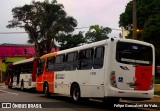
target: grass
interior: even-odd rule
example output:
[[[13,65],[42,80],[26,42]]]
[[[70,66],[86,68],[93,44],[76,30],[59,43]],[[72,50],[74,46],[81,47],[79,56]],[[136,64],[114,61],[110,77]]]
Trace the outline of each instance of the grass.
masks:
[[[154,84],[154,94],[156,95],[160,95],[160,84]]]
[[[156,78],[154,82],[156,84],[160,84],[160,78]]]
[[[160,97],[160,91],[156,91],[158,92],[154,92],[154,95],[159,95]]]

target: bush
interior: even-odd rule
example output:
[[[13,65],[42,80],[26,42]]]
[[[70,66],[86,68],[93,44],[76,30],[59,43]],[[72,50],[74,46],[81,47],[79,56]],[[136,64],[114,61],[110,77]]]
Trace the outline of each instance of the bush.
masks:
[[[160,84],[160,77],[159,79],[155,79],[154,83],[156,84]]]

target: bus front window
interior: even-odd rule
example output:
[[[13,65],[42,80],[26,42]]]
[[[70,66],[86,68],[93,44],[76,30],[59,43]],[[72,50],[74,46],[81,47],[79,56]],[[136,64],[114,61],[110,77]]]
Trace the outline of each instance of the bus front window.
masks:
[[[45,63],[44,59],[38,59],[38,71],[37,75],[39,75],[43,73],[44,61]]]

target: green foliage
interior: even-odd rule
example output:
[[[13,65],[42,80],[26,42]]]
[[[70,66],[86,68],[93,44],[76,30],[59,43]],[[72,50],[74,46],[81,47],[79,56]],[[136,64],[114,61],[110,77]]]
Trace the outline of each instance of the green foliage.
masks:
[[[144,28],[144,24],[147,22],[150,17],[155,15],[159,14],[160,10],[160,1],[158,0],[136,0],[137,14],[137,28],[141,30]],[[125,12],[120,15],[119,25],[120,27],[124,27],[125,29],[132,30],[133,26],[132,28],[132,23],[133,13],[132,15],[133,9],[133,5],[131,0],[127,5],[125,11]]]
[[[67,16],[66,12],[65,12],[62,4],[58,4],[56,0],[52,0],[50,4],[47,0],[43,2],[37,2],[33,1],[30,5],[25,5],[21,7],[17,7],[13,8],[12,12],[13,16],[13,20],[9,21],[9,25],[6,27],[10,28],[14,28],[17,27],[24,28],[27,33],[28,31],[29,38],[28,42],[31,43],[35,43],[36,49],[37,49],[36,52],[38,52],[38,56],[40,56],[44,54],[44,53],[48,53],[51,52],[52,47],[56,45],[55,44],[54,42],[59,34],[65,34],[74,31],[74,27],[78,26],[77,25],[77,22],[73,17],[69,16]]]
[[[94,42],[106,39],[108,38],[108,34],[111,33],[112,30],[111,29],[107,27],[102,27],[101,25],[101,27],[98,25],[92,25],[94,26],[90,26],[89,32],[88,30],[86,34],[85,33],[85,38],[86,38],[88,43]]]
[[[85,37],[84,37],[82,32],[77,33],[79,34],[70,34],[66,35],[62,34],[57,40],[58,40],[60,46],[60,50],[62,50],[72,48],[78,46],[83,43],[86,43],[86,41]]]
[[[160,84],[160,79],[155,79],[154,83],[156,84]]]
[[[141,32],[137,32],[137,38],[140,40],[145,41],[151,43],[155,46],[156,50],[156,60],[157,64],[160,64],[160,49],[159,45],[160,43],[160,39],[159,34],[160,36],[160,0],[136,0],[137,4],[137,28],[143,31]],[[119,26],[124,28],[130,31],[130,35],[129,33],[128,38],[132,38],[132,32],[133,28],[132,26],[132,22],[133,14],[132,16],[133,6],[132,1],[130,1],[127,5],[125,11],[125,12],[120,15]]]
[[[83,32],[79,32],[78,34],[60,34],[58,38],[57,37],[57,41],[58,41],[60,46],[60,50],[68,49],[71,48],[76,47],[82,44],[95,42],[98,41],[103,40],[108,38],[107,33],[108,35],[111,31],[111,29],[107,27],[102,27],[101,25],[101,27],[98,25],[92,25],[94,26],[90,26],[89,31],[87,31],[86,35],[85,33],[85,38]]]
[[[156,47],[159,47],[160,39],[159,34],[160,36],[160,14],[155,16],[150,17],[146,23],[145,23],[143,31],[143,38],[144,40],[155,44]],[[151,38],[152,36],[152,40]]]
[[[160,33],[160,14],[153,17],[151,17],[147,20],[149,21],[144,25],[143,33],[142,37],[144,38],[142,39],[150,43],[154,44],[154,45],[156,49],[156,62],[159,63],[160,63],[160,35],[159,37]]]

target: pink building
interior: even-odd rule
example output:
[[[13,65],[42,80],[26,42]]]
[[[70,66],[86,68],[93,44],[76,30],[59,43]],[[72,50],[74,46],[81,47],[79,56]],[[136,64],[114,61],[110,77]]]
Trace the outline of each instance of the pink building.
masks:
[[[28,58],[35,57],[36,53],[35,55],[35,49],[34,45],[18,44],[9,44],[3,43],[5,44],[1,44],[0,47],[0,81],[3,81],[5,77],[5,73],[7,64],[10,63],[14,62]],[[53,47],[52,52],[54,51],[58,51],[59,50],[54,48]]]
[[[35,56],[35,54],[34,45],[27,45],[13,44],[1,44],[0,47],[0,59],[5,60],[6,57],[19,57],[32,56],[30,57]],[[26,53],[25,55],[25,51],[26,49]]]

